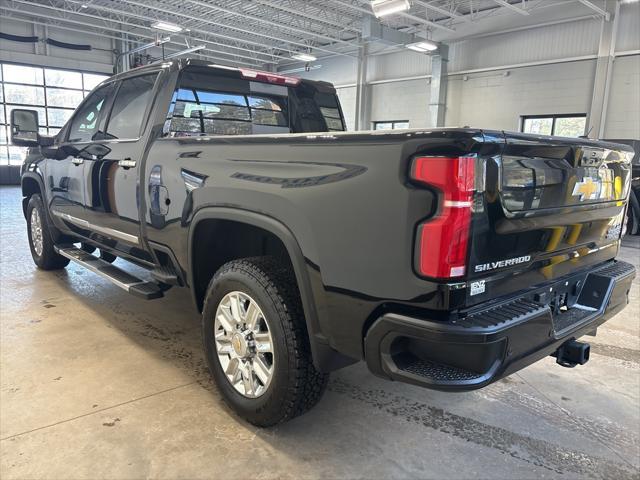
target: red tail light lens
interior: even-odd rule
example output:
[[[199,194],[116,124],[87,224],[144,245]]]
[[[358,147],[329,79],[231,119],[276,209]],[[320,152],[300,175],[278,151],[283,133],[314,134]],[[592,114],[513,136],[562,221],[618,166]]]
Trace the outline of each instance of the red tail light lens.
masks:
[[[414,160],[411,171],[411,179],[428,185],[442,192],[437,215],[420,225],[418,229],[416,263],[416,267],[421,275],[434,278],[452,278],[464,276],[466,272],[467,255],[471,226],[471,209],[474,191],[475,159],[471,157],[421,157]]]

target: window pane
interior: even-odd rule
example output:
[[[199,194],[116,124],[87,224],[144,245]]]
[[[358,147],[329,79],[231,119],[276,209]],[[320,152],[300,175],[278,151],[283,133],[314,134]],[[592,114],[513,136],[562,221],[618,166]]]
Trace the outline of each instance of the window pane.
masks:
[[[41,107],[24,106],[18,105],[6,105],[7,112],[7,122],[9,122],[11,117],[11,111],[14,109],[25,109],[34,110],[38,112],[39,125],[46,125],[46,120],[45,109]]]
[[[84,90],[91,90],[97,86],[101,82],[110,77],[106,75],[92,74],[88,74],[83,74],[84,80]]]
[[[193,133],[202,133],[201,125],[199,119],[195,118],[182,118],[174,117],[171,121],[169,128],[170,132]]]
[[[0,146],[0,165],[7,165],[8,163],[8,148],[5,146]]]
[[[22,164],[27,152],[27,147],[8,146],[9,158],[9,165],[18,165]]]
[[[82,74],[79,72],[45,69],[45,80],[47,86],[56,86],[69,88],[82,89]]]
[[[48,135],[54,136],[58,134],[60,130],[59,128],[49,128],[48,131]]]
[[[325,119],[327,126],[328,129],[332,131],[343,131],[344,127],[341,119],[337,119],[328,117]]]
[[[392,122],[377,122],[375,123],[374,124],[374,130],[389,130],[393,128],[393,126]]]
[[[231,105],[207,105],[202,105],[204,118],[223,118],[250,121],[250,116],[249,109],[246,107]]]
[[[6,145],[8,142],[7,131],[5,126],[4,125],[0,125],[0,145]]]
[[[282,107],[278,103],[271,99],[267,98],[255,97],[248,97],[249,105],[253,108],[265,109],[269,110],[282,111]]]
[[[242,95],[227,94],[221,93],[202,91],[198,90],[196,93],[200,102],[232,105],[245,106],[247,105],[245,97]]]
[[[528,133],[544,135],[552,135],[552,126],[553,120],[550,116],[549,118],[525,118],[523,125],[523,132]]]
[[[4,86],[7,103],[13,103],[35,105],[44,105],[44,88],[31,86],[6,84]]]
[[[252,124],[249,122],[245,122],[226,120],[211,120],[205,119],[204,121],[205,133],[213,135],[248,135],[252,133]]]
[[[73,110],[67,109],[51,108],[47,108],[48,118],[48,125],[54,127],[62,127],[68,120],[73,114]]]
[[[15,82],[25,84],[43,85],[43,72],[42,68],[3,64],[3,73],[4,81],[9,82]]]
[[[340,113],[338,109],[337,108],[321,107],[320,108],[321,113],[324,117],[340,119]]]
[[[47,106],[61,107],[76,108],[81,102],[83,98],[82,92],[80,91],[51,88],[47,88]]]
[[[285,116],[280,112],[269,110],[262,110],[252,109],[252,117],[253,123],[257,124],[266,125],[278,126],[287,127],[287,120]]]
[[[156,78],[156,74],[152,74],[128,79],[123,81],[114,102],[107,129],[107,133],[110,137],[117,138],[135,138],[139,136],[144,118],[145,111],[150,100],[152,91]]]
[[[196,100],[193,90],[189,89],[180,88],[174,95],[174,97],[173,101],[180,100],[191,101],[195,102]]]
[[[586,126],[586,117],[567,117],[563,118],[556,118],[554,135],[568,137],[577,137],[584,135]]]
[[[6,120],[5,116],[4,105],[0,105],[0,124],[7,123]]]
[[[409,122],[394,122],[394,129],[405,129],[409,128]]]
[[[98,130],[100,113],[105,100],[113,91],[114,84],[109,84],[100,88],[88,97],[87,101],[83,105],[77,112],[73,119],[69,132],[69,141],[89,141]],[[56,126],[52,122],[52,126]]]

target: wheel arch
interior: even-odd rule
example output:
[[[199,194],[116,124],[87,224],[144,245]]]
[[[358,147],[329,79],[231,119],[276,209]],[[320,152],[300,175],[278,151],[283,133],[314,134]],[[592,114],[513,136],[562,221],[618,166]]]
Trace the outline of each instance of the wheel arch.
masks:
[[[27,172],[22,175],[21,180],[21,189],[23,198],[22,207],[26,219],[26,210],[29,199],[33,194],[39,193],[43,198],[43,202],[45,201],[44,196],[44,184],[42,178],[38,175],[31,172]]]
[[[203,243],[201,238],[204,234],[202,228],[210,222],[228,222],[233,224],[263,231],[280,242],[291,264],[301,298],[314,365],[319,371],[330,371],[352,362],[328,346],[328,342],[321,332],[317,306],[317,300],[314,296],[311,280],[308,271],[308,266],[301,247],[295,236],[288,227],[278,220],[263,214],[252,211],[230,207],[205,207],[196,212],[190,225],[188,239],[188,259],[187,278],[195,305],[201,312],[204,297],[200,286],[204,280],[198,277],[198,248],[202,248]],[[210,281],[211,275],[206,281]]]

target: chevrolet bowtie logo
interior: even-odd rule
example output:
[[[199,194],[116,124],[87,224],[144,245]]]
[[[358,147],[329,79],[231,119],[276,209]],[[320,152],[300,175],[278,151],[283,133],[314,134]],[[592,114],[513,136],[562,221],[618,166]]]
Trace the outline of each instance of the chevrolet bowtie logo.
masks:
[[[572,196],[579,196],[581,201],[587,200],[596,199],[599,191],[601,187],[601,183],[599,181],[595,181],[590,177],[585,177],[581,182],[577,182],[573,190]]]

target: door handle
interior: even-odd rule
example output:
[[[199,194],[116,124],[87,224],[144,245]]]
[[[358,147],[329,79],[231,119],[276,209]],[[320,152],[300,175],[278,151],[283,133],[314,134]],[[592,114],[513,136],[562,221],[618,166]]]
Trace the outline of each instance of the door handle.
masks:
[[[126,169],[134,167],[137,165],[137,161],[130,159],[132,158],[126,158],[118,161],[118,165]]]
[[[84,159],[80,158],[73,158],[72,161],[73,164],[77,166],[78,165],[82,165],[84,163]]]

